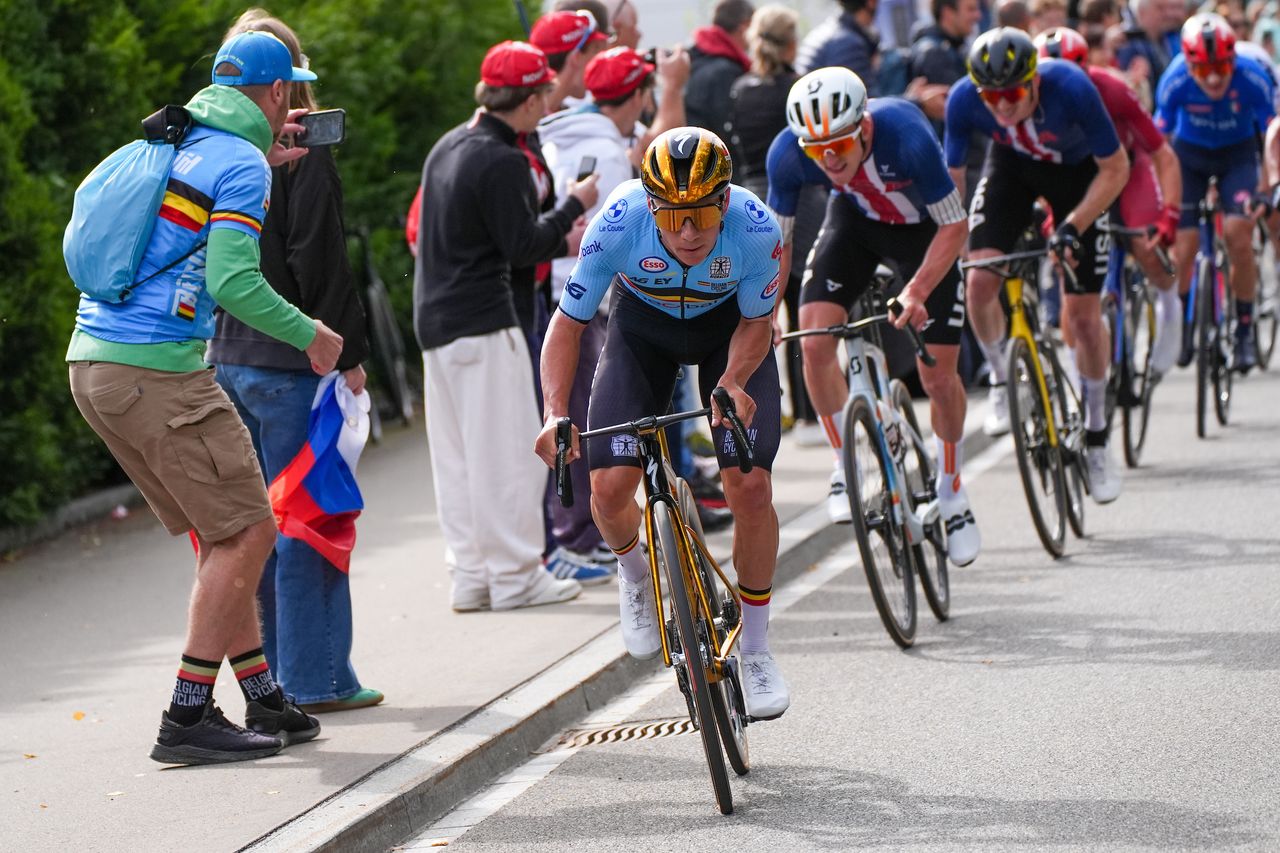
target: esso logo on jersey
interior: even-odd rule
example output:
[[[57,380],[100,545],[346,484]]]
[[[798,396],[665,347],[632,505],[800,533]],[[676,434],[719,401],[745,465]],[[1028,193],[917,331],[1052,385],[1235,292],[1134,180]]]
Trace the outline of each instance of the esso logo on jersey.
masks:
[[[643,259],[639,262],[639,266],[645,271],[655,273],[665,271],[668,267],[667,262],[660,258],[655,256],[651,256]]]
[[[604,214],[605,221],[613,223],[620,221],[625,215],[628,208],[628,201],[624,198],[618,200],[607,209]]]
[[[761,224],[767,221],[769,214],[767,210],[755,201],[748,199],[745,204],[745,209],[751,221],[756,223]]]
[[[775,276],[772,280],[761,293],[761,299],[767,299],[772,297],[778,292],[780,281],[780,276]]]

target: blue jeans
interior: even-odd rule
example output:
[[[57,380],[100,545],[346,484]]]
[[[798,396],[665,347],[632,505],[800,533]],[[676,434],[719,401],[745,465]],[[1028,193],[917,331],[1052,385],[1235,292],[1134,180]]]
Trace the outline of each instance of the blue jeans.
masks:
[[[349,578],[303,541],[278,535],[274,553],[267,559],[258,594],[263,626],[263,649],[278,683],[300,703],[315,703],[348,697],[359,691],[361,686],[350,661],[353,632]],[[320,377],[310,372],[220,364],[216,374],[249,430],[268,484],[292,461],[307,440],[309,415]]]

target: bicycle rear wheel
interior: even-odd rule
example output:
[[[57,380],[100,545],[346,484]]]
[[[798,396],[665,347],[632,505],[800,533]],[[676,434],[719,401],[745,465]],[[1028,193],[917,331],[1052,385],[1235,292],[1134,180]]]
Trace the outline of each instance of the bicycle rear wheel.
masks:
[[[941,526],[943,521],[939,520],[925,528],[926,541],[912,546],[912,553],[925,597],[930,609],[939,621],[945,621],[949,615],[949,579],[946,551],[943,542]],[[932,458],[924,447],[910,442],[902,467],[906,481],[905,485],[909,504],[908,509],[914,513],[919,506],[927,505],[936,499],[936,472]],[[909,390],[901,380],[892,380],[891,391],[894,406],[915,432],[919,435],[919,428]]]
[[[1221,426],[1226,426],[1229,418],[1234,373],[1235,311],[1235,300],[1225,285],[1230,281],[1230,265],[1224,249],[1220,254],[1221,262],[1218,272],[1223,284],[1221,291],[1223,295],[1220,318],[1216,317],[1216,335],[1217,345],[1214,350],[1213,375],[1214,405],[1216,418]]]
[[[705,620],[698,617],[686,583],[682,554],[670,507],[659,500],[653,507],[657,554],[657,560],[665,574],[680,652],[682,659],[676,666],[680,685],[688,700],[694,724],[699,730],[717,805],[722,814],[730,814],[733,810],[732,794],[721,746],[717,722],[712,703],[712,688],[707,676],[710,657],[709,634],[705,627]]]
[[[1054,415],[1046,409],[1037,378],[1038,372],[1026,340],[1014,337],[1010,346],[1008,371],[1010,420],[1015,443],[1020,474],[1033,524],[1044,547],[1054,558],[1063,554],[1066,527],[1065,482],[1062,460],[1058,447],[1049,443],[1049,419]]]
[[[895,503],[891,487],[892,481],[876,422],[867,399],[857,395],[846,408],[842,431],[846,487],[851,506],[853,525],[870,590],[882,623],[892,639],[904,649],[913,643],[917,620],[913,563],[908,551],[903,530],[894,514]]]
[[[1148,429],[1153,386],[1151,366],[1152,346],[1155,338],[1156,322],[1155,308],[1146,282],[1138,282],[1129,292],[1128,308],[1126,322],[1128,349],[1126,361],[1133,397],[1132,404],[1123,408],[1123,434],[1126,465],[1131,468],[1138,468]]]
[[[1268,369],[1276,346],[1277,336],[1280,326],[1280,286],[1277,282],[1278,271],[1273,264],[1270,276],[1262,273],[1265,261],[1260,253],[1257,266],[1259,278],[1255,314],[1255,337],[1256,355],[1259,367],[1264,370]]]
[[[705,549],[705,539],[691,488],[683,478],[677,481],[677,495],[693,549],[699,579],[702,584],[713,615],[713,645],[717,649],[740,620],[737,601],[721,582],[720,577],[699,548],[700,543]],[[737,660],[731,656],[726,662],[727,672],[717,681],[711,683],[712,706],[723,746],[730,765],[737,775],[745,775],[750,769],[749,749],[746,734],[748,719]]]

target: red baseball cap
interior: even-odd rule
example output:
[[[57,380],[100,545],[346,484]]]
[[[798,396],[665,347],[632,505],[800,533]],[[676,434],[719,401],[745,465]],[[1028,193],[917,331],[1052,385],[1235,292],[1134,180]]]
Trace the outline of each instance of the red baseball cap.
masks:
[[[601,32],[593,15],[584,10],[554,12],[543,16],[535,22],[530,35],[530,41],[548,55],[555,55],[581,49],[588,42],[607,41],[607,34]]]
[[[546,56],[541,49],[524,42],[507,40],[492,47],[485,55],[481,68],[481,81],[489,86],[502,87],[532,87],[551,82],[556,76],[555,72],[549,67]]]
[[[630,94],[655,70],[655,65],[645,61],[642,55],[629,47],[619,46],[605,51],[592,58],[586,67],[584,74],[585,86],[596,101],[620,98]]]

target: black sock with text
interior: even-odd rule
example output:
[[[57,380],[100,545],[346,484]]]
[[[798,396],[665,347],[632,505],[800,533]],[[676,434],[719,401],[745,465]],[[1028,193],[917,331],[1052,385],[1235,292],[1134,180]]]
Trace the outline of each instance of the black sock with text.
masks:
[[[246,702],[256,701],[268,709],[278,711],[283,710],[283,695],[274,680],[262,648],[257,648],[236,656],[229,659]]]
[[[203,715],[205,707],[210,701],[212,691],[221,662],[214,662],[183,655],[168,714],[169,718],[178,725],[189,726],[199,721]]]

